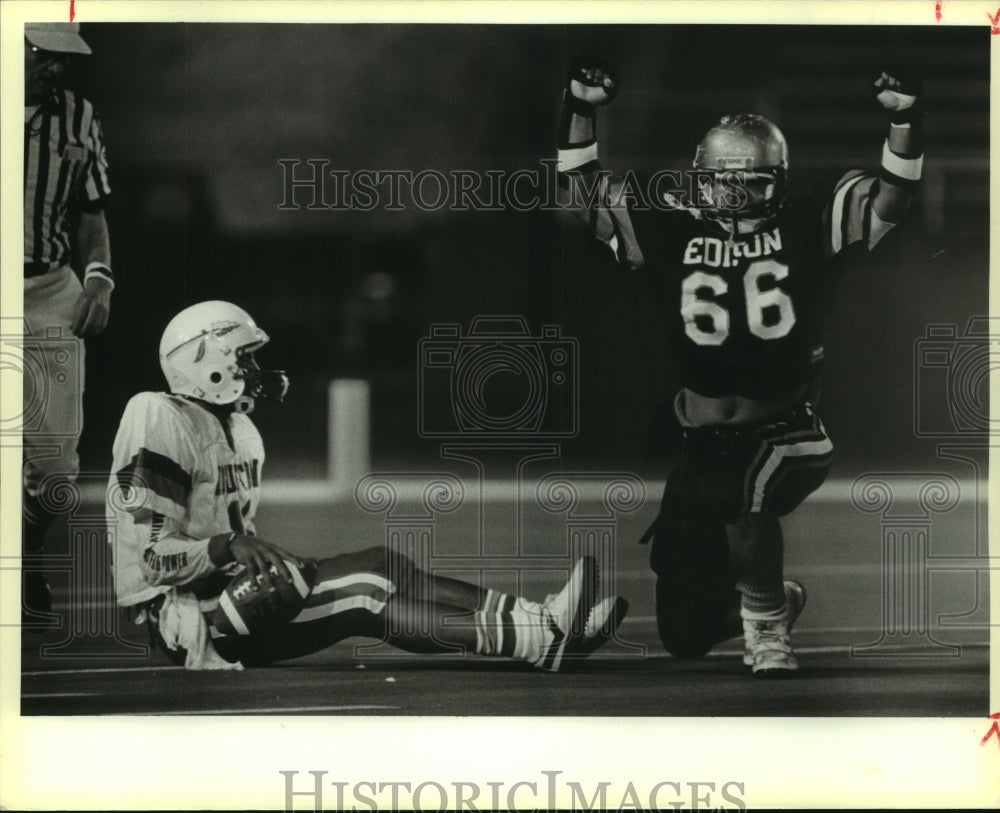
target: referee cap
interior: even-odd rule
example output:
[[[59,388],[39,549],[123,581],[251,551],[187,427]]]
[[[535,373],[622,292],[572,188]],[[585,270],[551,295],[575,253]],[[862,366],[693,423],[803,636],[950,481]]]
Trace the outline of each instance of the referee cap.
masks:
[[[91,50],[79,33],[80,27],[79,23],[25,23],[25,37],[33,45],[46,51],[63,53],[92,54]]]

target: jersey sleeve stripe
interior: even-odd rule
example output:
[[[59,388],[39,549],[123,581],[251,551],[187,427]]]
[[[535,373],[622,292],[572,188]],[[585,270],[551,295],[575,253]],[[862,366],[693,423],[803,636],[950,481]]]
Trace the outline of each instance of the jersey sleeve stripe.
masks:
[[[87,166],[87,175],[84,189],[86,202],[91,204],[101,202],[112,193],[108,176],[108,169],[102,131],[99,120],[95,114],[92,121],[88,136],[90,152],[90,159]]]
[[[183,508],[187,506],[192,487],[191,476],[170,458],[142,447],[132,459],[131,463],[116,474],[120,489],[125,491],[129,488],[139,487],[147,489]]]
[[[112,190],[109,179],[107,157],[102,126],[99,119],[95,116],[93,127],[93,139],[94,145],[96,182],[102,197],[110,195]]]
[[[872,185],[869,194],[864,203],[862,218],[862,241],[865,246],[872,247],[870,240],[871,236],[871,228],[872,202],[878,190],[878,181],[876,180]]]
[[[872,195],[872,188],[876,180],[873,176],[864,176],[856,183],[852,187],[848,193],[845,203],[842,227],[843,243],[848,246],[863,239],[865,230],[865,223],[866,203],[870,202]]]
[[[864,177],[860,172],[858,175],[843,183],[834,195],[832,205],[831,229],[832,253],[837,254],[844,248],[848,232],[847,227],[847,217],[850,213],[850,208],[847,204],[848,194]]]

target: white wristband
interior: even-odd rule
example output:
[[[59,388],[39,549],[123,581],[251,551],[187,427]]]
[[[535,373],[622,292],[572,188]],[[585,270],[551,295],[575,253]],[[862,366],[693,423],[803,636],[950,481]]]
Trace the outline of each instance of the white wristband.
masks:
[[[561,149],[557,153],[557,171],[564,172],[577,168],[597,159],[599,154],[596,142],[584,147]]]
[[[108,282],[113,290],[115,285],[111,269],[104,263],[95,261],[88,264],[85,269],[83,282],[85,286],[92,277],[99,277]]]
[[[888,139],[884,142],[882,158],[882,168],[893,175],[905,180],[916,181],[921,178],[923,159],[922,155],[916,158],[904,158],[890,151]]]

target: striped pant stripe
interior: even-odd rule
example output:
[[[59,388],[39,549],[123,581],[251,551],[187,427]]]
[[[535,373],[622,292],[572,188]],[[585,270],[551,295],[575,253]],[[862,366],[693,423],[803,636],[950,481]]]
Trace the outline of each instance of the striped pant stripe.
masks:
[[[763,464],[752,468],[751,473],[753,480],[752,491],[749,495],[750,513],[759,512],[762,508],[766,492],[784,473],[781,465],[786,462],[794,462],[800,466],[823,465],[833,450],[832,442],[822,433],[809,433],[814,439],[810,441],[800,441],[767,443],[762,451],[766,454]]]
[[[386,603],[366,595],[357,595],[314,606],[305,608],[292,620],[292,624],[309,622],[357,609],[364,609],[376,615],[384,609]]]
[[[390,595],[396,591],[395,585],[384,577],[373,573],[358,573],[338,578],[326,580],[317,583],[312,590],[312,595],[317,595],[335,590],[349,589],[354,586],[365,584],[375,586]]]

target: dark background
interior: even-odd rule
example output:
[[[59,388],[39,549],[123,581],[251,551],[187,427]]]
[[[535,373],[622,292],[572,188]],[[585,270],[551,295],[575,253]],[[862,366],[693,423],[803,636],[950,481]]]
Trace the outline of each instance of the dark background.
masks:
[[[906,221],[902,263],[852,276],[842,286],[827,337],[828,367],[822,413],[838,449],[838,471],[918,466],[934,457],[934,445],[914,434],[914,398],[927,371],[915,370],[915,350],[929,323],[954,323],[960,336],[969,317],[988,312],[989,31],[983,28],[855,27],[84,24],[82,32],[95,54],[79,62],[80,84],[102,115],[115,192],[109,215],[117,283],[110,329],[89,343],[83,468],[105,469],[123,404],[138,390],[164,388],[156,356],[159,336],[172,313],[206,297],[230,299],[248,309],[273,338],[260,362],[287,368],[294,384],[285,406],[260,405],[255,415],[268,444],[270,474],[322,475],[326,469],[326,382],[337,376],[363,376],[372,382],[372,438],[375,467],[419,466],[438,456],[439,441],[418,437],[418,342],[435,322],[461,323],[486,314],[521,314],[535,335],[548,323],[578,341],[581,420],[577,437],[562,441],[562,461],[568,468],[656,468],[657,424],[674,388],[661,318],[642,284],[604,265],[574,221],[555,212],[284,211],[281,160],[325,159],[337,170],[515,170],[554,156],[558,102],[569,60],[579,53],[601,54],[621,67],[621,92],[600,120],[602,158],[614,169],[685,168],[702,133],[724,112],[754,110],[772,117],[789,139],[792,193],[803,193],[830,169],[878,166],[887,123],[869,88],[884,64],[911,64],[926,75],[926,157],[922,194]],[[523,395],[524,381],[497,375],[488,394],[502,410]],[[938,380],[928,402],[946,423],[945,395]],[[431,407],[447,408],[448,392],[430,393]]]

